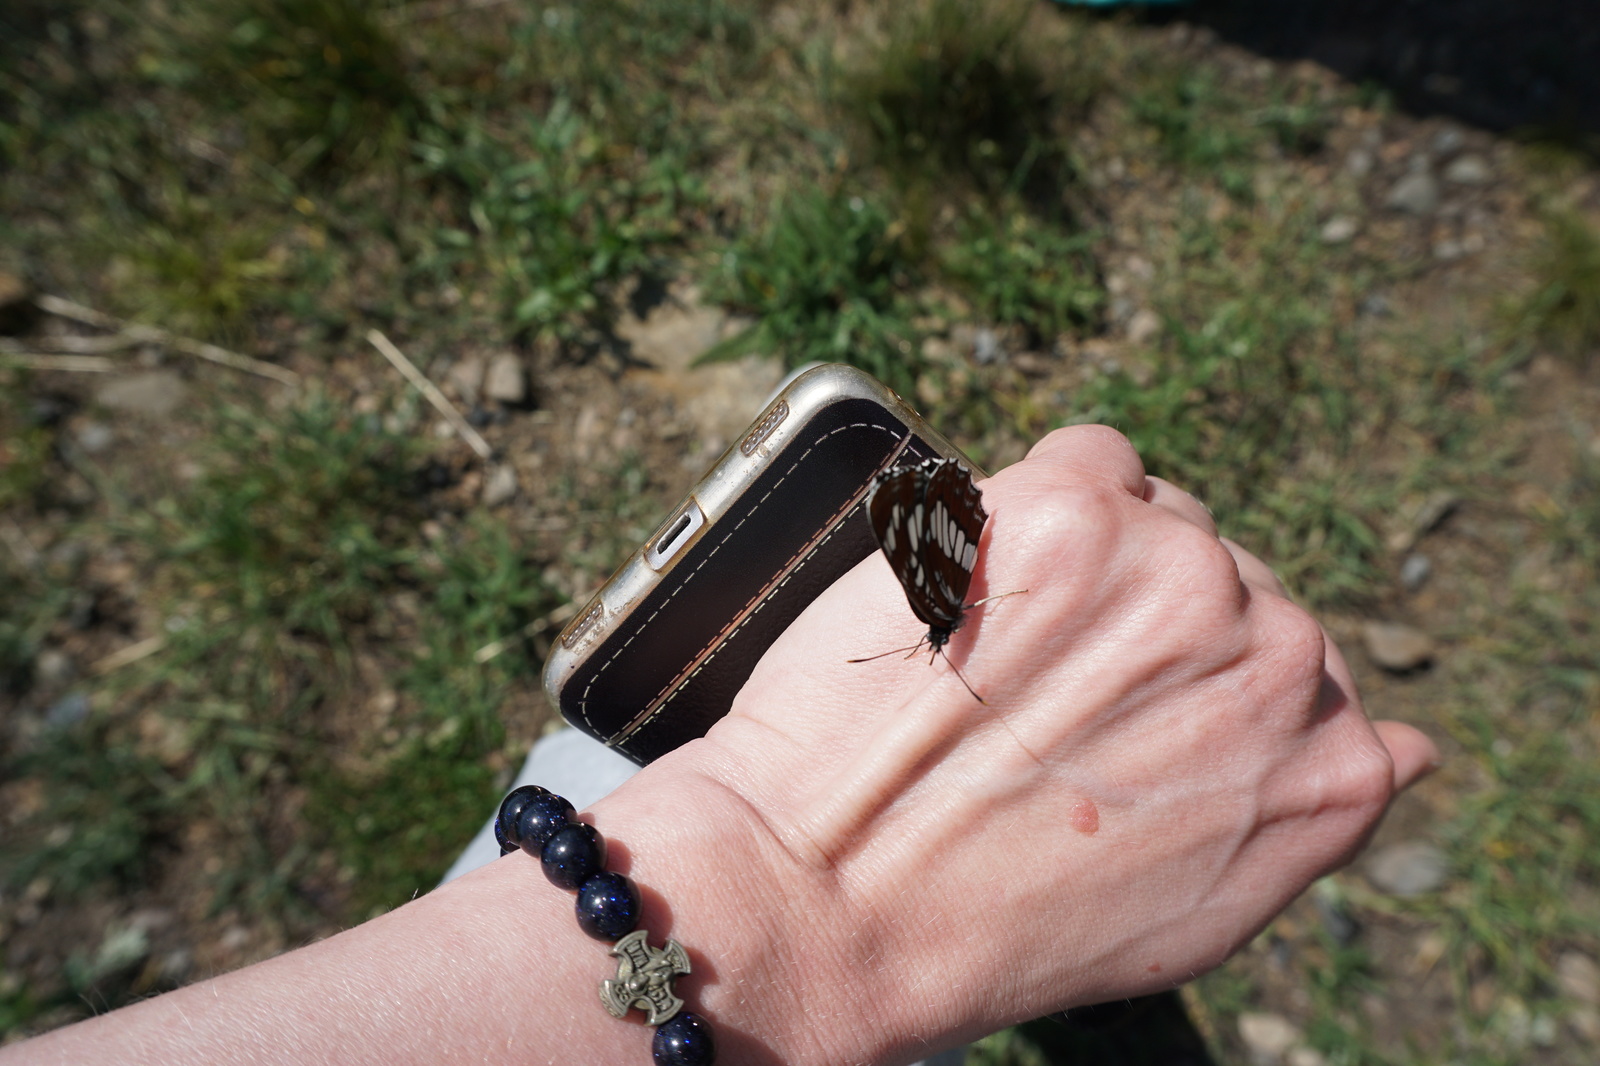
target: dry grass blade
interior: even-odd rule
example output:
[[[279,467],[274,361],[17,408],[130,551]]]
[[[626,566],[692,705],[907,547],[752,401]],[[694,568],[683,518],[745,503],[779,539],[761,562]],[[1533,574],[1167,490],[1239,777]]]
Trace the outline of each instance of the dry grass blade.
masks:
[[[89,669],[94,676],[101,676],[143,659],[161,650],[166,645],[166,637],[158,635],[129,645],[98,660]]]
[[[23,350],[6,350],[0,357],[0,367],[7,368],[53,371],[90,373],[109,373],[119,369],[116,362],[103,356],[85,355],[55,355]]]
[[[466,443],[482,458],[488,461],[492,456],[492,449],[488,444],[455,408],[437,387],[379,330],[370,328],[365,336],[440,413]]]
[[[34,299],[37,306],[48,313],[99,328],[115,331],[128,341],[127,346],[140,343],[152,343],[238,370],[274,380],[289,387],[297,387],[301,376],[292,370],[246,356],[209,343],[177,335],[156,327],[132,324],[95,310],[49,294],[41,294]]]

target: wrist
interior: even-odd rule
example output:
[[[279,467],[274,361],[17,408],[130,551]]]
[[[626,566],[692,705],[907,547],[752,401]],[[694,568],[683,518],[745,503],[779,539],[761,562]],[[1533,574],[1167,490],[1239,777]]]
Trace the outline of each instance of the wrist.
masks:
[[[670,937],[687,949],[693,971],[674,983],[688,1009],[712,1021],[722,1062],[806,1063],[863,1061],[884,1045],[884,1026],[861,982],[873,969],[852,964],[856,954],[865,954],[847,903],[830,874],[799,865],[755,809],[734,790],[694,765],[693,759],[660,761],[582,815],[608,839],[608,868],[629,876],[640,889],[642,906],[639,928],[648,930],[650,944],[660,946]]]

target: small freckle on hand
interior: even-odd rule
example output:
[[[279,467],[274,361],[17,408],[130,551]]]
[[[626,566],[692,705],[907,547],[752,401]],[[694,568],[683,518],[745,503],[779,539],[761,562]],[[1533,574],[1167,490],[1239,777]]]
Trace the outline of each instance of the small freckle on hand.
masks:
[[[1096,833],[1099,827],[1099,816],[1097,808],[1093,802],[1087,799],[1080,799],[1073,805],[1068,814],[1068,821],[1072,828],[1086,835],[1092,835]]]

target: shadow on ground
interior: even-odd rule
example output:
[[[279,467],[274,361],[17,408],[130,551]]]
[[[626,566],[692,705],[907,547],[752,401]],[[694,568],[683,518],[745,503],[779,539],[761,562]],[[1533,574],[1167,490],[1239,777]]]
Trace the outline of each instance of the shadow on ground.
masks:
[[[1273,59],[1315,61],[1354,81],[1371,83],[1391,93],[1402,108],[1418,114],[1442,114],[1495,131],[1515,131],[1553,139],[1600,158],[1600,23],[1593,0],[1333,0],[1312,4],[1287,4],[1279,0],[1211,0],[1164,11],[1151,17],[1157,22],[1178,21],[1209,27],[1227,40]]]

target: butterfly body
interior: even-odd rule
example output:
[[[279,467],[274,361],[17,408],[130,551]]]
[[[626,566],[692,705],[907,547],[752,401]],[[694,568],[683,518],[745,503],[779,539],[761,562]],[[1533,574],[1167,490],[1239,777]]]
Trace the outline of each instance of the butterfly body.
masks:
[[[978,545],[987,515],[969,469],[954,459],[932,458],[915,465],[892,469],[878,476],[867,499],[867,513],[876,538],[916,617],[930,628],[924,641],[938,654],[961,624],[978,552]]]

